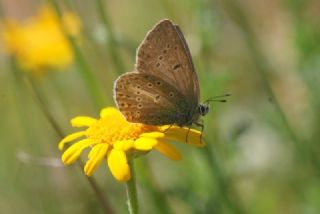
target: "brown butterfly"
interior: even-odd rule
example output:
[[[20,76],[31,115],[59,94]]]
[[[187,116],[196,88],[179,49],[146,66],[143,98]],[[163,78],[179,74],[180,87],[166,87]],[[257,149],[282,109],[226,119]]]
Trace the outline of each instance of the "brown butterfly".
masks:
[[[198,79],[191,57],[189,49],[180,28],[169,20],[167,19],[161,21],[157,24],[149,31],[137,50],[136,63],[134,71],[123,74],[116,80],[114,90],[117,107],[129,122],[143,123],[150,125],[171,125],[186,126],[190,127],[194,122],[196,125],[200,117],[205,115],[209,112],[209,107],[208,103],[203,104],[199,103],[199,99],[200,93]]]

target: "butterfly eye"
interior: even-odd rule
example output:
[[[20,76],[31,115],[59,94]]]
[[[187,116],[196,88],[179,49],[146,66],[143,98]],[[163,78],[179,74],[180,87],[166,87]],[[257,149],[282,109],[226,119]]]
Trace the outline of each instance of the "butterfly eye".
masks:
[[[156,67],[159,67],[160,65],[160,63],[158,63],[157,62]]]
[[[163,56],[161,54],[158,59],[161,60],[163,59]]]
[[[162,85],[161,81],[157,81],[156,84],[157,86],[161,86]]]
[[[136,101],[141,102],[142,100],[142,98],[141,97],[137,97],[136,100]]]
[[[152,89],[153,85],[152,83],[148,83],[147,85],[150,89],[151,87]]]
[[[209,112],[209,105],[205,104],[200,104],[199,107],[199,111],[200,115],[204,116],[205,115]]]
[[[165,49],[161,52],[165,54],[167,53],[167,50]]]
[[[170,92],[169,95],[170,97],[174,97],[174,93],[172,92]]]
[[[138,109],[141,109],[143,106],[140,102],[137,106]]]

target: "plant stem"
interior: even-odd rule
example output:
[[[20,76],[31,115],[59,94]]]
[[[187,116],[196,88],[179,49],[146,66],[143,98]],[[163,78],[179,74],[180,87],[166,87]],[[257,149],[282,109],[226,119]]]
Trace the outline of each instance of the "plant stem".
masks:
[[[11,69],[13,70],[16,77],[17,85],[23,85],[22,78],[20,77],[23,77],[26,84],[32,96],[40,109],[51,125],[56,132],[60,139],[62,139],[65,135],[62,130],[58,123],[54,118],[49,109],[46,105],[42,98],[42,96],[36,85],[33,80],[27,74],[23,74],[24,72],[19,69],[15,63],[14,60],[11,60]],[[86,176],[88,181],[96,196],[101,205],[104,210],[104,213],[108,214],[112,214],[113,212],[106,197],[104,196],[99,187],[96,180],[92,177],[88,177]],[[79,158],[78,162],[78,165],[82,171],[84,165],[82,161]]]
[[[228,207],[230,209],[231,213],[235,213],[240,214],[245,213],[245,212],[243,208],[240,204],[238,199],[237,198],[237,194],[234,192],[230,182],[227,176],[225,176],[221,168],[211,150],[209,146],[206,146],[202,151],[207,162],[208,162],[212,169],[211,171],[216,181],[219,194],[222,198],[222,199]]]
[[[153,203],[154,203],[154,208],[153,213],[166,214],[172,214],[173,212],[168,202],[164,193],[161,188],[160,188],[154,175],[147,156],[142,158],[138,158],[136,161],[136,171],[138,172],[139,176],[139,182],[144,184],[143,185],[144,189],[147,195],[147,197],[151,198]]]
[[[297,157],[310,164],[317,168],[320,168],[320,164],[318,160],[316,155],[314,155],[313,151],[309,151],[308,144],[296,134],[291,125],[285,113],[280,104],[278,99],[272,89],[270,81],[267,74],[273,70],[258,44],[257,39],[249,22],[245,12],[239,2],[235,0],[225,0],[224,3],[226,7],[234,17],[233,18],[234,22],[238,25],[243,32],[244,38],[254,63],[260,75],[262,82],[263,86],[273,102],[276,110],[288,134],[288,136],[291,140],[294,146]]]
[[[74,37],[68,33],[67,29],[66,29],[62,19],[63,15],[58,5],[56,0],[50,0],[50,2],[54,9],[59,19],[60,25],[62,30],[73,50],[75,55],[77,65],[79,69],[78,69],[81,75],[83,80],[85,83],[92,98],[96,105],[97,109],[99,109],[105,106],[106,102],[105,97],[103,94],[102,90],[99,86],[98,82],[94,76],[92,71],[85,58],[76,42]]]
[[[54,129],[58,135],[61,140],[65,135],[55,119],[54,118],[47,107],[43,101],[41,94],[35,86],[33,82],[30,78],[26,78],[27,85],[28,85],[31,92],[39,106],[41,110],[48,120],[51,125]],[[110,205],[106,198],[101,191],[96,181],[93,177],[86,177],[97,198],[101,205],[104,210],[104,213],[108,214],[112,214],[113,212]],[[83,162],[80,158],[77,162],[80,169],[82,170],[84,166]]]
[[[111,57],[114,64],[115,69],[117,74],[119,75],[124,72],[125,72],[125,68],[118,50],[116,46],[114,45],[117,43],[116,40],[112,25],[106,10],[105,8],[105,4],[103,4],[103,0],[96,0],[97,9],[102,21],[105,28],[107,30],[108,36],[107,35],[108,42],[105,44],[109,45],[106,47],[110,52]]]
[[[85,176],[87,179],[91,187],[94,191],[98,200],[103,208],[105,214],[112,214],[114,213],[110,205],[105,196],[102,192],[96,180],[92,177]],[[84,165],[81,159],[80,158],[77,162],[81,170],[84,168]]]
[[[128,160],[131,172],[131,179],[128,181],[126,183],[127,196],[128,200],[127,202],[129,211],[130,214],[137,214],[138,212],[138,204],[137,193],[135,177],[134,166],[133,157],[128,157],[129,160]]]
[[[22,129],[22,133],[25,142],[30,143],[29,146],[33,147],[31,148],[38,151],[36,152],[39,152],[39,148],[38,146],[31,143],[29,142],[33,142],[36,140],[32,132],[32,128],[29,123],[29,119],[24,108],[28,107],[25,103],[27,102],[26,91],[23,83],[21,77],[22,72],[19,70],[16,64],[12,58],[9,58],[10,66],[11,70],[10,74],[12,75],[12,81],[14,89],[13,91],[14,103],[16,107],[16,114]]]
[[[273,101],[278,112],[292,139],[294,143],[299,143],[298,138],[292,129],[280,105],[278,100],[273,91],[270,84],[268,76],[268,72],[273,71],[268,62],[266,58],[258,46],[257,39],[254,34],[245,14],[241,7],[236,1],[232,0],[225,1],[227,6],[231,11],[234,15],[235,22],[237,23],[243,32],[246,43],[249,50],[254,63],[257,68],[257,70],[260,74],[264,87],[270,97]]]

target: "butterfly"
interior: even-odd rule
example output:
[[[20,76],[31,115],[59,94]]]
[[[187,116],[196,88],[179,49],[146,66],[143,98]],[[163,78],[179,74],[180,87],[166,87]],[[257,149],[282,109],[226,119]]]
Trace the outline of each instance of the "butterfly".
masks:
[[[209,111],[209,107],[208,103],[199,103],[200,92],[198,78],[195,70],[187,43],[179,27],[166,18],[159,22],[149,31],[137,50],[135,67],[133,71],[123,74],[115,81],[114,92],[114,96],[117,107],[124,116],[129,122],[142,123],[149,125],[166,125],[191,126],[199,121],[200,116],[206,115]]]

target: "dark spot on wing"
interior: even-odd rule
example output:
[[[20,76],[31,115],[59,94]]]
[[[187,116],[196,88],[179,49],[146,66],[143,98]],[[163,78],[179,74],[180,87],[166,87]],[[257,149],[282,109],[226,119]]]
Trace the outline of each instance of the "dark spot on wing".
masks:
[[[173,69],[175,70],[181,67],[181,64],[178,64],[174,65]]]

